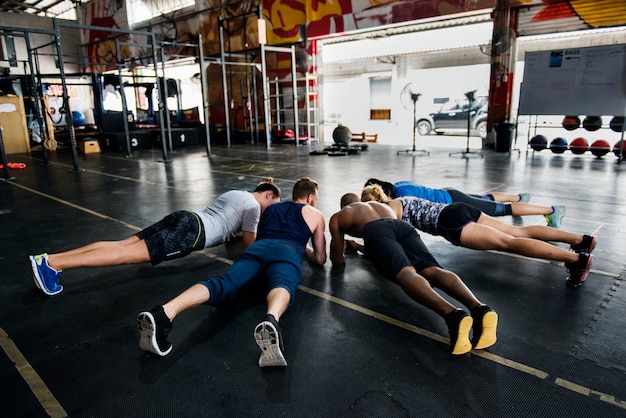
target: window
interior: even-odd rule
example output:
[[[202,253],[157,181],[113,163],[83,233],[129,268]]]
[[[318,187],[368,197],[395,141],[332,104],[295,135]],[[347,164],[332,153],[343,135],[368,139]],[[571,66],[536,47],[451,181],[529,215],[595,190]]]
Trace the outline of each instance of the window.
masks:
[[[128,19],[130,25],[151,19],[158,16],[191,6],[195,5],[195,0],[127,0],[128,14]]]
[[[391,120],[391,78],[389,77],[370,78],[370,119],[375,120]]]

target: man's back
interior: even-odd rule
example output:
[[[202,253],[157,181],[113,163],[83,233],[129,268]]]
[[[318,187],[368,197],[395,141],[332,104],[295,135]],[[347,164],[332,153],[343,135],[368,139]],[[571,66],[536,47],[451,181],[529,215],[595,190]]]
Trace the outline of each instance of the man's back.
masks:
[[[396,215],[388,205],[377,202],[356,202],[344,207],[341,211],[336,213],[331,219],[336,217],[337,226],[341,232],[356,237],[362,237],[362,231],[364,226],[371,222],[382,219],[396,219]]]
[[[393,210],[386,204],[375,202],[357,202],[345,205],[342,209],[331,217],[329,223],[329,227],[331,234],[331,240],[330,253],[333,265],[340,266],[345,263],[344,250],[345,242],[344,233],[356,237],[362,237],[362,232],[365,225],[378,220],[385,219],[397,219]]]
[[[262,215],[259,223],[257,240],[268,239],[279,239],[289,241],[295,244],[298,249],[302,249],[312,234],[311,230],[303,217],[302,212],[305,204],[286,201],[268,206]]]

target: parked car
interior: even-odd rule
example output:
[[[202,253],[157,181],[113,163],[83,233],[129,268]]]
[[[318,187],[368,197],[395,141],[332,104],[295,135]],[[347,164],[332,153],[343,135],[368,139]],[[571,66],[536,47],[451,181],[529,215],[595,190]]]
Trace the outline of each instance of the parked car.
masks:
[[[443,104],[437,112],[422,116],[416,122],[416,128],[419,135],[427,135],[434,132],[440,135],[444,133],[467,133],[469,104],[467,99],[461,100],[451,100]],[[484,139],[487,134],[487,97],[478,97],[472,103],[472,108],[470,112],[470,134],[479,136]]]

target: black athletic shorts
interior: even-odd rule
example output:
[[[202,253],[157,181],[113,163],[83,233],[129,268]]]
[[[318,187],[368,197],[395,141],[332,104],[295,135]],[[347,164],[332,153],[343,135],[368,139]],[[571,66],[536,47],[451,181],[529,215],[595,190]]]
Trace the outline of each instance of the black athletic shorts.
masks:
[[[463,229],[468,223],[477,222],[482,212],[478,209],[465,203],[454,203],[445,207],[439,215],[437,227],[441,235],[450,242],[457,246],[460,245],[460,237]]]
[[[407,222],[395,219],[382,219],[367,224],[363,229],[363,234],[365,253],[380,274],[395,282],[397,274],[405,267],[414,266],[418,273],[426,267],[440,266],[422,241],[416,230]]]
[[[183,257],[195,250],[200,250],[204,248],[205,244],[205,235],[203,226],[197,214],[187,211],[177,211],[168,215],[160,221],[135,234],[138,238],[143,239],[146,243],[152,265],[156,265],[164,261],[170,260]]]

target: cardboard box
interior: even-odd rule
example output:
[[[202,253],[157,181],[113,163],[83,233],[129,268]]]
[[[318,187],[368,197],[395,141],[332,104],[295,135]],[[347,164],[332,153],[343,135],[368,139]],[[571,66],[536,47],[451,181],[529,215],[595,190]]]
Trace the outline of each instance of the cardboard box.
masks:
[[[93,139],[94,140],[86,140],[78,142],[79,150],[80,152],[85,154],[90,153],[99,153],[101,152],[99,144],[97,140]]]

